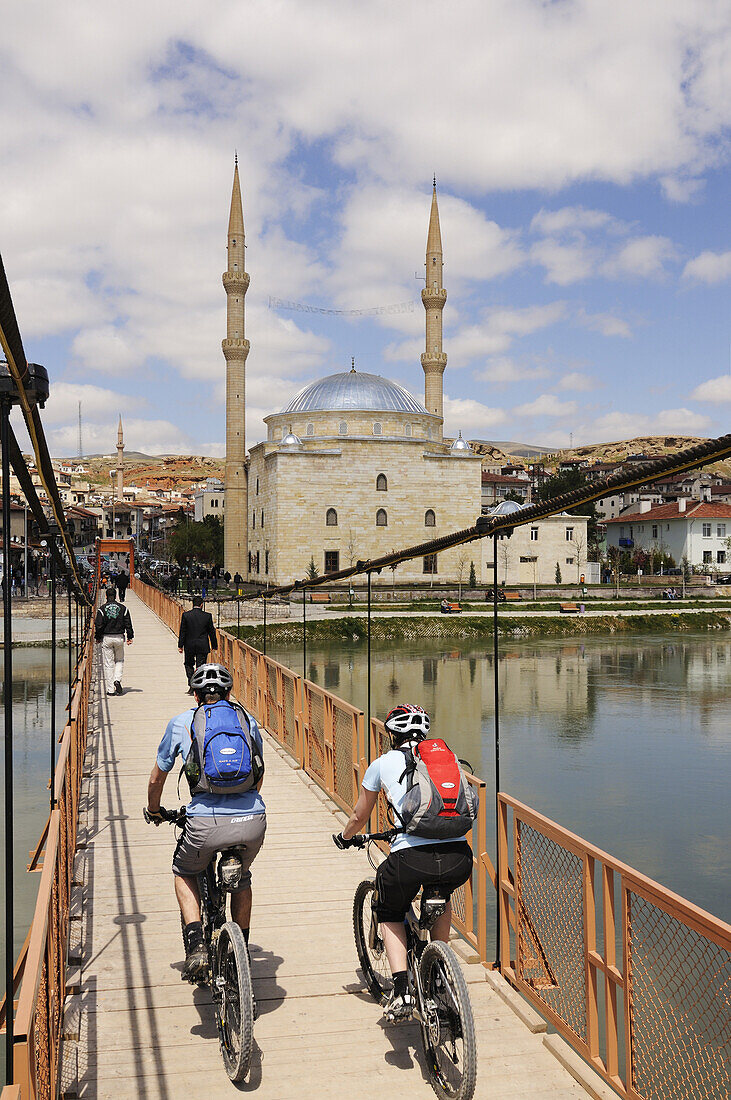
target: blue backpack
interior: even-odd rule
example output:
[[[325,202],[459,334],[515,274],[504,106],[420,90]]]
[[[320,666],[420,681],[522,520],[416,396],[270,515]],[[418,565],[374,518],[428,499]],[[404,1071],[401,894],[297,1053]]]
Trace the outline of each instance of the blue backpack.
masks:
[[[264,773],[263,759],[251,732],[248,717],[243,707],[225,700],[201,704],[194,713],[191,730],[191,747],[185,762],[184,769],[192,795],[204,792],[218,794],[237,794],[249,791],[256,787]]]

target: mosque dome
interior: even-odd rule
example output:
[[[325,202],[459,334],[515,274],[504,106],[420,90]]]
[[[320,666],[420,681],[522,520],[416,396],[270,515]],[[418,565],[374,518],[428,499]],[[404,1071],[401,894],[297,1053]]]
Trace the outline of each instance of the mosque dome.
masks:
[[[318,411],[344,411],[349,410],[427,414],[426,408],[401,386],[381,376],[353,371],[334,374],[318,380],[302,389],[281,413],[298,413]]]
[[[288,433],[283,439],[281,445],[287,447],[302,447],[302,440],[294,433],[291,428]]]
[[[467,441],[463,440],[461,431],[460,430],[458,438],[453,441],[450,448],[451,452],[458,452],[471,453],[471,449]]]

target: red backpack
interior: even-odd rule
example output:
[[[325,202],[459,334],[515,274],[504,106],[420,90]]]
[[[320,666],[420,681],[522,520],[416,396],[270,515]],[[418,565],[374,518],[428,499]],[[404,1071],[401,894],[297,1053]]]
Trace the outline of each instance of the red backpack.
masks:
[[[399,781],[409,778],[409,785],[398,814],[405,833],[429,839],[456,839],[465,836],[477,815],[477,797],[469,785],[457,757],[442,739],[428,739],[417,742],[413,747],[400,748],[408,761]]]

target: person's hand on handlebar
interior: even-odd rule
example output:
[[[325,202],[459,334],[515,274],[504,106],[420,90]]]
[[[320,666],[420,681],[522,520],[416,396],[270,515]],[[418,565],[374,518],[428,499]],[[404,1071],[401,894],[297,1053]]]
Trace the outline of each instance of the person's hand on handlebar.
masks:
[[[346,840],[341,833],[337,834],[333,834],[332,837],[334,843],[341,851],[351,847],[363,848],[367,841],[367,837],[360,835],[356,835],[351,838]]]
[[[164,822],[176,821],[178,817],[178,811],[168,810],[161,806],[156,810],[152,810],[146,807],[142,810],[145,821],[149,824],[154,824],[158,826]]]

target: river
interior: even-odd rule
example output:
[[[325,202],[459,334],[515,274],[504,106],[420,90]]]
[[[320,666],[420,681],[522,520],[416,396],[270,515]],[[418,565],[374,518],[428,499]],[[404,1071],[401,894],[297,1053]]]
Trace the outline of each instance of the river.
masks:
[[[731,800],[729,796],[731,745],[731,640],[725,635],[652,635],[648,637],[504,642],[499,646],[501,789],[719,917],[731,919]],[[494,797],[494,686],[491,644],[423,639],[417,642],[381,643],[373,646],[372,713],[380,718],[397,702],[420,702],[432,715],[432,727],[487,781],[489,797]],[[364,645],[308,646],[308,677],[318,684],[365,710],[367,689]],[[269,646],[269,655],[302,673],[302,649]],[[488,846],[494,852],[494,831],[491,813]]]

